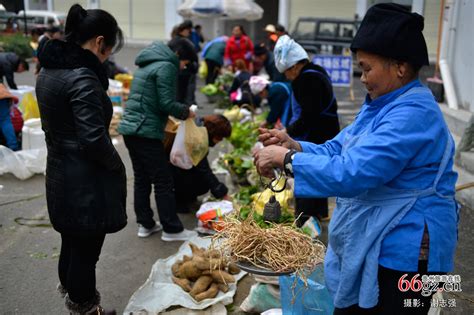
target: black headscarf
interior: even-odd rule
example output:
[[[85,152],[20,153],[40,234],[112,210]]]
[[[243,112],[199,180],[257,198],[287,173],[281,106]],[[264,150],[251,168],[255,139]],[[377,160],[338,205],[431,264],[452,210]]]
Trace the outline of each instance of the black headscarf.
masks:
[[[424,18],[419,14],[410,12],[404,7],[400,5],[392,3],[383,3],[372,6],[367,12],[351,44],[351,50],[354,52],[359,49],[379,55],[392,58],[401,61],[405,61],[415,66],[429,65],[427,46],[422,31],[424,27]]]

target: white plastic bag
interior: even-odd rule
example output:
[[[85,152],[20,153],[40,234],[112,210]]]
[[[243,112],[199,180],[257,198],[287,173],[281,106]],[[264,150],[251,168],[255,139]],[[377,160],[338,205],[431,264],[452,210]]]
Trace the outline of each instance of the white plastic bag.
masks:
[[[47,152],[46,148],[36,149],[17,151],[15,152],[6,147],[0,145],[0,176],[6,173],[12,173],[16,177],[22,180],[28,179],[35,174],[40,174],[45,173],[46,167]]]
[[[171,266],[178,260],[182,259],[184,255],[192,256],[188,243],[192,243],[200,247],[207,248],[211,245],[211,238],[202,238],[197,236],[181,245],[177,253],[165,259],[158,259],[152,268],[150,275],[146,281],[131,297],[123,313],[124,315],[133,314],[157,314],[162,312],[172,306],[180,306],[192,310],[203,310],[213,305],[221,303],[225,305],[231,304],[237,289],[237,282],[247,274],[243,271],[235,275],[236,283],[229,284],[229,290],[227,293],[219,292],[215,298],[207,299],[197,303],[190,295],[172,281]]]
[[[174,165],[180,168],[187,170],[191,169],[194,166],[187,152],[185,143],[186,125],[185,123],[181,123],[178,128],[176,136],[171,150],[170,157],[170,162]]]

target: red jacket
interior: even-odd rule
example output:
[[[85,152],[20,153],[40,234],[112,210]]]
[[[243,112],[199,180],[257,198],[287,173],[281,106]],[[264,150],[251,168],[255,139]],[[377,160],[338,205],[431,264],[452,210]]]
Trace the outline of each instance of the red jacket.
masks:
[[[248,68],[251,61],[253,54],[254,50],[254,46],[252,42],[248,36],[242,35],[239,41],[236,40],[235,36],[230,37],[226,45],[224,57],[225,63],[227,65],[231,64],[234,65],[236,60],[240,59],[244,60]]]

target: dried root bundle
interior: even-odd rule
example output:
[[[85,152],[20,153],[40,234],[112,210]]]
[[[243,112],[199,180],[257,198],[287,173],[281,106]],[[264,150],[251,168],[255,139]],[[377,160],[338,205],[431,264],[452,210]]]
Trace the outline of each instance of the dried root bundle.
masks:
[[[248,219],[241,221],[233,217],[228,217],[223,224],[223,229],[213,237],[213,246],[218,248],[223,252],[229,255],[231,260],[238,261],[247,262],[257,267],[271,270],[277,272],[297,272],[304,280],[307,271],[312,271],[316,265],[324,261],[325,247],[320,241],[315,242],[311,237],[299,231],[292,225],[279,224],[275,224],[268,228],[264,229],[258,226],[254,220]]]

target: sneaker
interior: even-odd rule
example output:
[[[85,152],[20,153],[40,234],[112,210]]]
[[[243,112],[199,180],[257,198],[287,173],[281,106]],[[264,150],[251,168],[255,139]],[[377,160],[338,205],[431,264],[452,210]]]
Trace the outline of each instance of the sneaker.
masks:
[[[139,224],[138,234],[137,232],[138,237],[145,238],[149,236],[154,233],[158,232],[162,230],[162,226],[159,222],[155,222],[155,226],[149,229],[146,228]]]
[[[185,229],[181,232],[177,233],[169,233],[163,232],[161,239],[164,241],[186,241],[198,235],[197,232]]]

